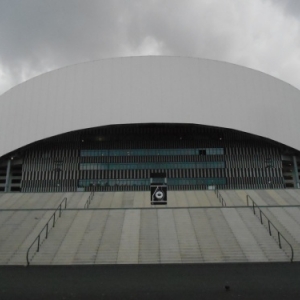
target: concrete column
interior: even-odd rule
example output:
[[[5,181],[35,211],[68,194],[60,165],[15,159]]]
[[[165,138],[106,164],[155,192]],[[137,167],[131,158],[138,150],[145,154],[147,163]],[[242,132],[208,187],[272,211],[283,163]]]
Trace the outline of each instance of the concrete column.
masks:
[[[6,177],[5,188],[5,192],[9,192],[10,190],[10,186],[11,170],[11,161],[12,160],[8,159],[7,164]]]
[[[299,175],[298,171],[297,160],[296,156],[293,156],[293,160],[294,174],[295,178],[294,176],[295,186],[296,188],[300,188],[299,179]]]

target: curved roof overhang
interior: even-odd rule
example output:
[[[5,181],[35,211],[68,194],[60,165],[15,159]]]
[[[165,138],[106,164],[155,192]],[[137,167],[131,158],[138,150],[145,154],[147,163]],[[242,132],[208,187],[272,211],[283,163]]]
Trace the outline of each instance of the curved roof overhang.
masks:
[[[290,85],[270,76],[254,70],[227,63],[195,58],[169,57],[136,57],[108,59],[79,64],[53,71],[36,77],[11,89],[0,97],[1,104],[0,117],[0,156],[37,141],[57,135],[77,130],[114,124],[157,123],[176,123],[197,124],[234,129],[267,138],[300,150],[300,140],[298,130],[300,126],[299,114],[300,108],[300,91]]]

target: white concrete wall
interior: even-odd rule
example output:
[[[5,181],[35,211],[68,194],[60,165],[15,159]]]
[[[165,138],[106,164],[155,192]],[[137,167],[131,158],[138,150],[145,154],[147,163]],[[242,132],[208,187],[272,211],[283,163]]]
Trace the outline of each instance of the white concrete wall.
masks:
[[[41,75],[15,87],[0,96],[0,156],[30,143],[59,134],[75,130],[111,124],[146,123],[157,122],[202,124],[235,129],[269,138],[300,150],[300,142],[299,133],[300,91],[288,84],[260,72],[230,64],[202,59],[175,57],[134,57],[108,59],[74,65]]]

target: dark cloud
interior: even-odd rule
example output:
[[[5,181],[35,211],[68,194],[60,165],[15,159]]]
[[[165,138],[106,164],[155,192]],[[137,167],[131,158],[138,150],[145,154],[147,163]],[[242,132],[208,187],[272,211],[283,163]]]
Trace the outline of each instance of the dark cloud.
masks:
[[[235,0],[191,0],[187,1],[177,0],[125,0],[62,0],[0,0],[0,94],[10,87],[35,75],[63,66],[84,61],[117,56],[160,54],[169,55],[194,56],[227,61],[255,68],[279,77],[295,84],[300,76],[299,43],[299,24],[296,18],[290,19],[287,12],[298,10],[300,1],[284,0]]]
[[[280,6],[285,9],[286,13],[293,15],[295,17],[300,19],[300,1],[298,0],[272,0],[274,3]]]
[[[28,77],[55,68],[74,63],[102,57],[121,56],[121,46],[124,42],[122,22],[122,12],[116,1],[86,1],[36,0],[27,0],[21,1],[11,0],[5,1],[1,0],[0,5],[0,61],[2,68],[12,79],[14,83],[22,81]]]
[[[134,10],[128,23],[128,40],[133,48],[138,48],[146,37],[152,37],[159,43],[161,43],[162,50],[165,54],[191,56],[197,56],[224,59],[228,56],[230,46],[232,39],[229,32],[219,30],[222,21],[218,20],[218,16],[221,11],[214,11],[215,5],[210,5],[205,1],[200,1],[201,5],[197,5],[197,1],[190,1],[189,5],[180,1],[165,1],[162,5],[158,5],[159,1],[152,1],[151,5],[146,6],[140,5],[136,5]],[[139,3],[142,1],[135,1]]]

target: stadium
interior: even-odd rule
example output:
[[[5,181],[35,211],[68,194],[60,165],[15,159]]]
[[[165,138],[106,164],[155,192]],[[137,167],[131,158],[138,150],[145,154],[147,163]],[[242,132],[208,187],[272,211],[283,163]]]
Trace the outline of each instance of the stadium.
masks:
[[[281,263],[273,274],[283,274],[289,264],[300,260],[300,203],[299,180],[300,146],[299,131],[300,91],[288,84],[264,73],[228,63],[196,58],[150,56],[106,59],[78,64],[46,73],[22,83],[0,96],[0,205],[1,225],[0,265],[5,266],[69,266],[96,265],[106,269],[109,265],[128,267],[132,265],[181,268],[212,265],[234,271],[237,263],[249,266],[259,263],[260,268],[274,268],[274,263]],[[158,186],[164,186],[165,190],[160,194],[166,204],[151,203],[155,196],[149,189],[153,182]]]
[[[131,58],[110,59],[81,64],[46,73],[18,86],[1,96],[1,176],[0,187],[2,191],[40,192],[90,190],[147,190],[151,171],[166,171],[170,189],[203,189],[216,185],[223,189],[293,188],[299,186],[298,162],[300,143],[296,138],[298,133],[297,114],[299,110],[299,91],[287,84],[262,73],[230,64],[200,59],[165,57],[139,57]]]

